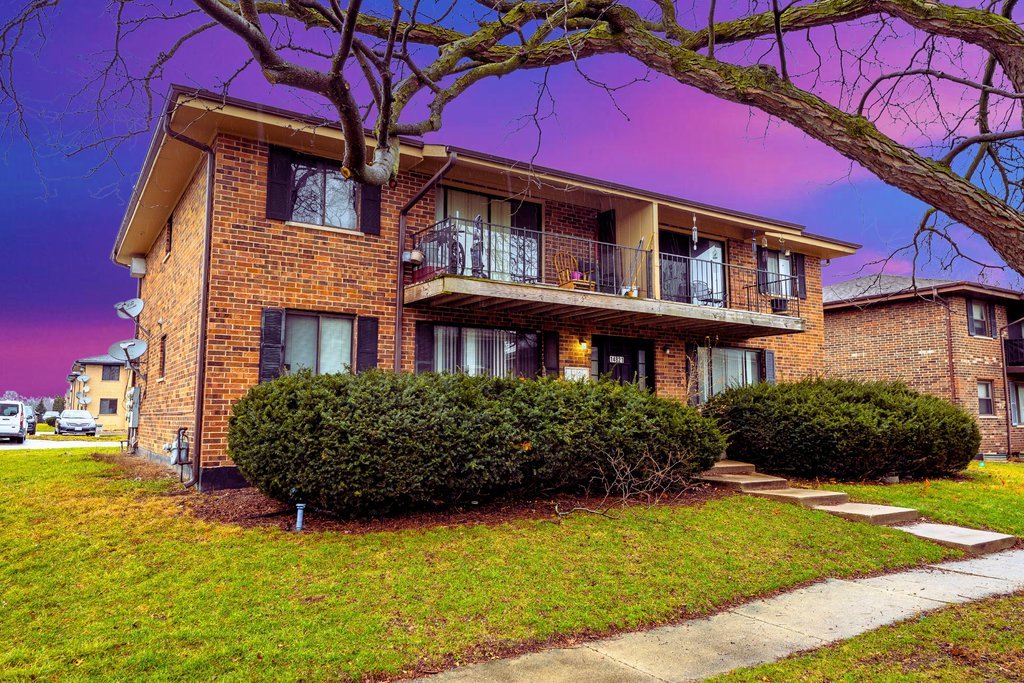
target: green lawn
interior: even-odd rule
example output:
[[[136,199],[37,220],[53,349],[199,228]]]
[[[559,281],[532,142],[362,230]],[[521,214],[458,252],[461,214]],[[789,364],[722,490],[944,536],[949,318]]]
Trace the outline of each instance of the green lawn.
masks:
[[[877,630],[804,656],[796,656],[774,663],[734,672],[712,680],[719,682],[863,681],[1020,681],[1024,673],[1024,593],[1013,596],[947,608],[920,618]]]
[[[939,522],[989,529],[1024,537],[1024,463],[985,463],[983,468],[977,463],[972,463],[963,479],[943,480],[893,485],[858,485],[828,484],[823,488],[846,491],[854,501],[882,503],[919,509],[923,515]]]
[[[54,428],[44,422],[37,422],[36,428],[37,434],[48,433],[53,434]]]
[[[337,533],[295,534],[273,529],[247,529],[198,521],[182,508],[183,497],[166,495],[173,483],[132,480],[83,452],[0,451],[0,661],[0,678],[99,678],[111,680],[338,680],[370,675],[391,676],[425,663],[442,666],[519,644],[649,625],[715,610],[726,603],[827,576],[847,576],[934,561],[960,554],[889,529],[851,523],[820,513],[751,497],[731,496],[697,507],[633,508],[617,519],[581,514],[557,523],[541,520],[360,535]]]
[[[44,434],[37,433],[37,435],[31,438],[48,441],[89,440],[93,440],[103,442],[119,442],[127,437],[123,434],[102,433],[95,436],[68,434],[57,435],[52,433]]]

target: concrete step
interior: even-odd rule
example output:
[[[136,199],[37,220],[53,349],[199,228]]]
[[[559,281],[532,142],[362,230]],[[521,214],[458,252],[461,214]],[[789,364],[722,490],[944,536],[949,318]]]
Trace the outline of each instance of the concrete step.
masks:
[[[781,489],[789,487],[786,479],[762,474],[709,474],[705,473],[698,479],[743,492],[747,492],[771,489]]]
[[[846,493],[797,488],[784,488],[773,490],[756,490],[748,492],[752,495],[779,501],[797,504],[809,508],[816,508],[822,506],[834,506],[847,503],[849,497]]]
[[[751,474],[755,473],[755,466],[752,464],[728,459],[724,459],[715,463],[705,474]]]
[[[897,528],[922,538],[950,547],[959,548],[975,554],[983,554],[995,552],[1009,548],[1016,543],[1017,538],[1005,534],[940,524],[920,522],[919,523],[903,526]]]
[[[916,521],[920,516],[919,512],[914,509],[881,505],[845,502],[841,504],[827,504],[819,505],[813,508],[845,519],[879,525],[897,524]]]

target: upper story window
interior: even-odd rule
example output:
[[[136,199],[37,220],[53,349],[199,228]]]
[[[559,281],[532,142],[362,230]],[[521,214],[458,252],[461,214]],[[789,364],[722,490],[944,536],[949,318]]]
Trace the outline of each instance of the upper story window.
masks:
[[[117,365],[104,365],[102,368],[102,381],[118,381],[120,378],[121,367]]]
[[[349,230],[359,230],[368,234],[380,234],[380,209],[381,187],[371,185],[362,185],[345,178],[337,161],[302,154],[283,148],[271,147],[269,153],[267,203],[267,218]]]
[[[995,318],[995,306],[992,302],[987,302],[971,299],[967,299],[968,328],[970,336],[997,337]]]
[[[788,252],[758,247],[758,292],[772,296],[806,299],[806,285],[805,259],[803,254]]]

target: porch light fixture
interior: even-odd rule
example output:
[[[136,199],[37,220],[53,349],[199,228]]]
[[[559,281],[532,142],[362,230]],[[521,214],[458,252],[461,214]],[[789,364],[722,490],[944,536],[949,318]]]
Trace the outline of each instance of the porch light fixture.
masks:
[[[579,338],[579,343],[580,349],[585,352],[588,348],[588,343],[583,337]]]
[[[785,243],[784,238],[780,238],[780,249],[784,250],[784,254],[787,258],[788,257],[792,254],[791,253],[790,249],[785,247]]]
[[[764,248],[768,248],[768,243],[767,236],[763,234],[761,242],[761,246]]]

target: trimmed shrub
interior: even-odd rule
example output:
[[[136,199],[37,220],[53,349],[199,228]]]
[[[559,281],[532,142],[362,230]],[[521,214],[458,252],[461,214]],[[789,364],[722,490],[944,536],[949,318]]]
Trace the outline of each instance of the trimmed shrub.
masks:
[[[56,417],[54,416],[50,416],[52,417],[47,417],[45,420],[45,424],[49,425],[50,427],[54,427],[56,422]]]
[[[658,398],[633,386],[609,382],[569,382],[552,378],[529,380],[474,377],[458,374],[417,374],[371,371],[359,374],[312,375],[306,371],[255,386],[234,406],[229,429],[229,453],[247,480],[269,496],[288,503],[303,502],[347,516],[376,515],[504,497],[524,497],[560,491],[582,492],[592,487],[616,493],[630,482],[665,476],[681,482],[709,467],[722,453],[726,442],[714,423],[678,401]]]
[[[766,472],[812,478],[819,477],[853,481],[896,475],[906,478],[949,476],[964,469],[979,450],[981,434],[972,415],[946,401],[916,392],[901,383],[817,379],[773,385],[767,383],[732,389],[710,400],[704,413],[717,418],[729,438],[728,457],[755,464]]]

